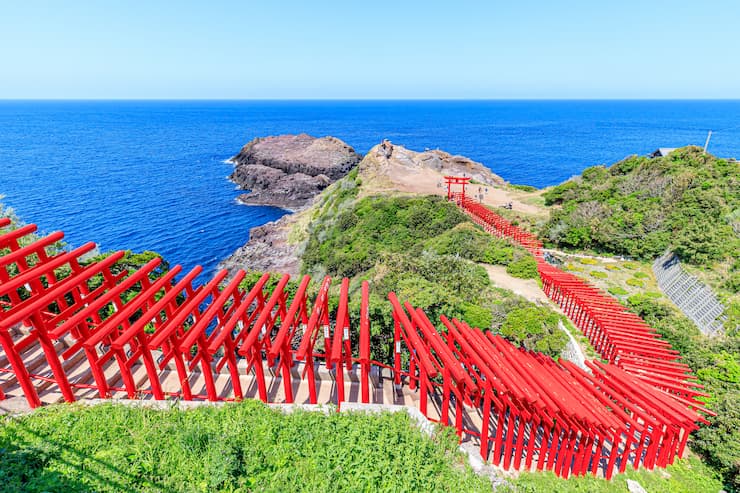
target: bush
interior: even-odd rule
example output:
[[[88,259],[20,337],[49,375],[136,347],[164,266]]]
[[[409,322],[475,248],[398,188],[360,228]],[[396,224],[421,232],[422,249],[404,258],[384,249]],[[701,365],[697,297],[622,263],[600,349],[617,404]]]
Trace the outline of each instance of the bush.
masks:
[[[634,270],[639,268],[639,264],[632,262],[625,262],[621,265],[625,268],[630,270]]]
[[[638,271],[633,274],[634,277],[638,279],[644,279],[649,278],[649,276],[648,274],[644,272]]]
[[[544,307],[533,306],[513,310],[508,313],[500,330],[502,336],[518,345],[530,350],[542,352],[553,357],[558,357],[568,342],[568,336],[558,328],[559,315]]]
[[[590,274],[593,277],[599,279],[605,279],[609,276],[605,273],[600,271],[591,271]]]
[[[632,278],[626,280],[626,284],[630,286],[637,287],[644,287],[644,282],[638,279]]]
[[[410,252],[425,241],[449,230],[468,219],[456,206],[436,196],[422,197],[367,197],[355,203],[333,220],[316,221],[310,233],[308,243],[302,258],[302,270],[309,271],[320,264],[330,275],[351,277],[372,268],[381,252]],[[462,243],[459,248],[468,248]]]
[[[595,259],[587,257],[581,257],[577,260],[582,264],[589,265],[597,265],[598,261]]]
[[[612,271],[619,271],[620,269],[617,265],[611,264],[607,264],[606,266],[605,264],[605,269]]]
[[[608,289],[608,292],[613,295],[618,296],[623,296],[628,294],[628,291],[621,287],[617,286],[613,286]]]
[[[453,228],[427,241],[424,246],[439,255],[455,255],[476,262],[481,262],[496,265],[507,265],[514,259],[515,251],[523,250],[515,248],[512,244],[503,239],[493,237],[471,223],[465,222],[457,225]]]
[[[523,185],[511,184],[510,187],[519,190],[527,192],[534,192],[538,190],[536,187],[529,185]]]
[[[525,279],[532,279],[539,278],[539,274],[537,268],[537,263],[535,259],[532,255],[526,255],[509,263],[506,269],[507,273],[515,277]]]

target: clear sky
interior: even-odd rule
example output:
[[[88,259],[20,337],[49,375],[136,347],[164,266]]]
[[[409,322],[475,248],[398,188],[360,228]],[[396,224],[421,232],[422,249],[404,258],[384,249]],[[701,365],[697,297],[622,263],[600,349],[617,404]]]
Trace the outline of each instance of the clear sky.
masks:
[[[374,1],[132,1],[124,2],[7,0],[0,9],[0,98],[659,98],[740,98],[740,3],[736,0],[700,1],[604,0]]]

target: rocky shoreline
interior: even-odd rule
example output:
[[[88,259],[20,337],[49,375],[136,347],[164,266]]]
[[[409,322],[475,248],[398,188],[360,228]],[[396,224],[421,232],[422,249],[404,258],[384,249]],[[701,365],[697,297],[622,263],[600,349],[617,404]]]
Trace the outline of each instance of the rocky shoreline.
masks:
[[[298,245],[292,244],[288,241],[289,234],[296,221],[296,213],[291,213],[284,216],[278,220],[251,229],[248,242],[233,253],[219,264],[219,268],[228,270],[230,276],[240,269],[264,272],[276,272],[285,273],[295,276],[299,274],[300,266],[300,258],[298,252]]]
[[[234,166],[234,172],[228,177],[242,189],[249,191],[238,197],[239,202],[250,205],[265,205],[294,210],[307,205],[315,196],[332,183],[342,177],[358,164],[363,157],[342,141],[333,137],[316,138],[306,134],[274,136],[254,139],[244,146],[239,153],[229,160]]]

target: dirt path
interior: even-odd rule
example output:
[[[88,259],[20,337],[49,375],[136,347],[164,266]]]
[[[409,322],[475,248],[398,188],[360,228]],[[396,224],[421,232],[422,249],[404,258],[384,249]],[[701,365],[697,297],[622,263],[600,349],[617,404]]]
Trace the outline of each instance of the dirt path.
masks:
[[[424,169],[413,172],[406,169],[394,169],[388,174],[400,191],[422,194],[447,195],[446,186],[439,186],[443,181],[443,175],[432,170]],[[477,196],[479,192],[483,194],[482,204],[498,207],[510,203],[512,204],[512,210],[535,215],[540,215],[547,212],[543,208],[527,203],[522,200],[527,194],[518,191],[483,185],[469,185],[465,192],[471,196]]]
[[[550,300],[547,296],[541,289],[536,281],[532,279],[522,279],[516,278],[508,274],[505,267],[501,266],[494,266],[486,264],[478,264],[485,268],[491,281],[495,286],[507,289],[517,294],[534,303],[543,304],[560,314],[564,314],[559,306]],[[585,369],[585,366],[583,362],[586,358],[585,353],[585,349],[578,341],[565,327],[560,320],[559,327],[568,337],[569,343],[561,356]]]
[[[560,311],[558,307],[552,303],[546,295],[540,288],[535,279],[522,279],[516,278],[507,273],[505,266],[494,266],[486,264],[479,264],[485,268],[492,283],[497,286],[509,290],[531,302],[544,304]]]

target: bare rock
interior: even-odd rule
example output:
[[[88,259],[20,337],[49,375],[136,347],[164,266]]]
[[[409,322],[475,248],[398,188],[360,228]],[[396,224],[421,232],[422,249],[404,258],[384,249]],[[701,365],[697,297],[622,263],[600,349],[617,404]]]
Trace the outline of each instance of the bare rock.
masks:
[[[288,208],[296,208],[305,205],[317,194],[330,184],[343,176],[359,163],[362,157],[344,142],[333,137],[316,138],[305,134],[257,138],[245,145],[238,154],[231,159],[235,167],[230,179],[249,192],[239,197],[242,202],[252,204],[271,205]]]
[[[391,190],[410,191],[424,189],[425,181],[431,181],[434,186],[440,179],[444,175],[466,176],[485,186],[500,186],[505,184],[504,180],[482,164],[466,157],[455,155],[439,150],[428,150],[421,152],[417,152],[385,140],[380,144],[373,147],[363,159],[359,165],[360,175],[364,181],[370,181],[379,193],[385,189]]]
[[[275,221],[251,229],[249,241],[220,263],[219,267],[228,270],[231,276],[239,269],[269,272],[287,273],[291,275],[297,275],[299,271],[300,261],[297,251],[297,246],[288,243],[288,235],[296,219],[296,214],[289,214]]]
[[[626,480],[628,491],[631,493],[647,493],[647,491],[641,486],[639,482],[630,479]]]

